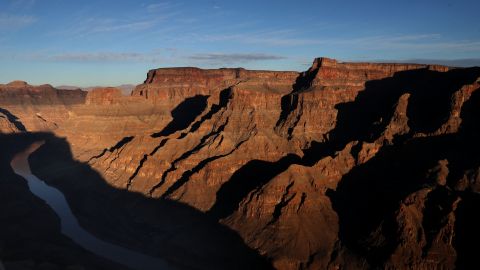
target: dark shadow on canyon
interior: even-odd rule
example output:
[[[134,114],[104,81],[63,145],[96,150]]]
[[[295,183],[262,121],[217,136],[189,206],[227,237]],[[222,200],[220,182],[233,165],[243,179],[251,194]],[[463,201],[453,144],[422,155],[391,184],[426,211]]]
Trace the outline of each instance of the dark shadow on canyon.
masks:
[[[29,86],[22,90],[18,88],[10,88],[8,87],[0,93],[0,105],[23,105],[27,106],[32,105],[62,105],[69,106],[79,104],[85,104],[87,92],[79,89],[75,90],[54,89],[51,85],[45,84],[46,85],[33,86]],[[25,99],[23,95],[28,93],[29,98]],[[32,87],[36,87],[34,91]],[[23,93],[19,92],[23,91]]]
[[[193,123],[189,131],[185,133],[182,133],[180,137],[178,138],[180,139],[184,137],[189,133],[195,132],[200,127],[202,123],[209,119],[221,109],[226,107],[228,103],[232,96],[232,92],[231,88],[227,88],[227,89],[222,90],[219,95],[219,103],[217,104],[213,104],[208,112],[200,118],[197,122]]]
[[[455,182],[466,169],[480,166],[478,134],[478,112],[464,112],[473,105],[466,104],[462,115],[463,120],[461,133],[455,134],[422,138],[412,138],[408,135],[396,138],[394,145],[384,145],[376,156],[366,163],[356,167],[342,178],[336,191],[331,190],[327,192],[339,217],[339,237],[343,244],[366,259],[372,267],[380,267],[397,244],[395,238],[397,228],[394,222],[394,214],[399,202],[408,195],[432,183],[426,176],[426,172],[433,167],[442,159],[448,159],[450,172],[449,182]],[[337,125],[329,134],[326,143],[313,142],[310,148],[304,150],[304,156],[288,155],[274,163],[257,160],[251,161],[235,172],[231,179],[224,184],[217,193],[217,201],[210,213],[216,218],[225,218],[237,210],[240,202],[252,191],[259,188],[293,164],[312,166],[321,159],[328,156],[333,156],[351,141],[370,142],[378,138],[388,125],[400,96],[406,93],[410,94],[407,115],[409,120],[410,134],[422,132],[426,133],[435,131],[448,119],[453,93],[464,85],[473,83],[480,75],[479,67],[461,70],[453,70],[444,73],[423,69],[400,72],[389,78],[367,82],[364,90],[360,92],[353,102],[338,105]],[[474,260],[472,250],[468,251],[473,244],[467,236],[471,234],[478,235],[469,224],[467,215],[474,215],[474,207],[469,202],[478,202],[478,194],[470,194],[471,198],[459,207],[459,227],[465,228],[469,233],[460,233],[457,242],[457,249],[467,255],[459,255],[458,266],[467,265]],[[436,213],[436,207],[441,207],[432,197],[428,202],[434,205],[426,210],[427,217],[443,218],[444,212]],[[368,242],[373,231],[382,225],[383,242],[373,244]],[[469,101],[479,108],[478,91],[477,90]],[[426,221],[425,226],[433,232],[438,231],[437,227]],[[441,193],[440,198],[447,200],[451,195]],[[353,155],[359,151],[358,147],[352,150]],[[432,238],[427,236],[427,241],[431,245]],[[281,111],[294,111],[296,107],[290,110],[286,109]]]
[[[63,192],[82,227],[101,239],[146,254],[163,258],[175,266],[198,269],[271,269],[270,263],[245,245],[237,233],[218,223],[193,207],[173,201],[148,198],[143,195],[112,187],[94,170],[89,165],[73,160],[69,144],[66,140],[49,133],[20,133],[22,134],[1,135],[2,142],[7,142],[17,146],[10,151],[19,151],[34,141],[45,140],[45,144],[30,156],[31,171],[40,178]],[[13,154],[3,151],[1,157],[6,160]]]
[[[327,193],[332,202],[332,206],[339,216],[339,237],[342,243],[362,256],[374,267],[381,267],[381,263],[386,260],[396,246],[396,229],[394,221],[394,214],[400,201],[410,194],[427,185],[433,184],[426,176],[426,172],[437,164],[438,160],[444,159],[448,157],[447,153],[453,150],[452,142],[456,139],[452,136],[439,136],[435,137],[414,139],[403,144],[382,147],[375,157],[363,164],[354,168],[342,178],[335,191],[331,190]],[[369,240],[373,232],[380,226],[382,226],[383,242],[372,245]]]
[[[87,269],[126,269],[126,268],[96,256],[85,250],[60,233],[60,221],[51,208],[42,200],[31,193],[25,179],[15,174],[10,166],[10,162],[14,155],[24,150],[35,141],[41,140],[47,135],[42,133],[32,134],[28,133],[6,134],[0,133],[0,256],[6,269],[19,269],[18,262],[22,262],[25,267],[29,265],[35,269],[43,269],[42,266],[49,265],[55,269],[66,269],[70,266],[76,267],[81,266]]]
[[[227,121],[215,128],[212,132],[205,135],[201,138],[199,143],[191,149],[185,152],[173,161],[170,166],[163,174],[159,182],[150,189],[149,194],[152,196],[156,189],[163,185],[167,178],[168,174],[176,169],[176,164],[181,161],[186,159],[193,154],[197,152],[204,147],[207,141],[220,135],[228,123],[228,118]],[[212,117],[216,113],[227,106],[232,96],[232,91],[230,87],[221,91],[219,95],[219,104],[213,104],[208,112],[202,116],[199,120],[193,123],[188,133],[182,133],[177,139],[182,139],[189,133],[194,132],[199,128],[201,124]],[[201,162],[191,170],[184,173],[181,178],[176,181],[161,197],[166,198],[172,193],[188,181],[189,178],[194,172],[199,170],[211,161],[227,156],[228,154],[225,155],[213,156]],[[239,147],[241,145],[237,145],[235,149]]]
[[[10,123],[12,123],[18,130],[22,131],[26,131],[26,130],[25,126],[20,122],[18,117],[13,114],[9,111],[3,108],[0,108],[0,113],[2,113]],[[1,114],[0,117],[3,117]]]
[[[321,159],[330,156],[343,149],[347,143],[354,141],[372,141],[378,138],[389,122],[393,114],[395,105],[403,93],[410,93],[410,97],[407,112],[411,133],[420,132],[430,132],[439,127],[448,117],[450,108],[451,95],[463,85],[473,83],[480,75],[480,68],[456,69],[446,72],[432,71],[426,68],[422,69],[398,72],[392,77],[366,82],[364,90],[360,92],[354,101],[337,105],[338,114],[335,128],[328,133],[328,140],[324,142],[313,141],[309,148],[303,150],[304,156],[300,157],[291,153],[275,162],[256,160],[250,161],[234,173],[232,177],[218,190],[216,202],[209,213],[216,218],[223,218],[228,216],[238,209],[239,204],[245,195],[267,183],[274,177],[287,169],[291,164],[298,164],[306,166],[312,166]],[[307,87],[312,84],[307,80],[313,80],[317,71],[313,70],[300,75],[294,91],[282,98],[282,111],[276,125],[283,123],[286,119],[298,106],[298,92],[312,90]],[[384,151],[386,156],[392,155],[401,150],[394,147]],[[427,145],[421,145],[428,150],[434,146],[427,142]],[[320,88],[312,91],[322,91]],[[357,147],[354,151],[359,151]]]
[[[398,229],[395,224],[395,212],[400,202],[408,195],[424,187],[437,185],[428,177],[428,170],[432,168],[441,160],[447,159],[449,172],[447,182],[448,188],[437,187],[428,197],[424,214],[423,226],[426,231],[427,249],[432,243],[434,234],[439,232],[441,223],[449,212],[448,208],[457,196],[468,199],[460,203],[456,232],[460,233],[455,243],[458,253],[457,266],[466,265],[476,259],[469,250],[475,247],[466,234],[477,240],[479,235],[469,224],[478,206],[478,194],[452,191],[455,184],[467,170],[480,167],[480,145],[478,140],[479,98],[480,93],[478,89],[463,106],[461,116],[463,120],[459,133],[436,136],[412,138],[407,138],[393,145],[384,145],[375,157],[364,164],[357,166],[342,178],[335,191],[331,190],[327,194],[331,198],[333,206],[339,217],[340,227],[339,236],[343,244],[365,257],[372,267],[381,267],[383,263],[398,245],[396,235]],[[441,126],[448,116],[451,96],[455,87],[459,88],[464,84],[472,83],[480,74],[479,69],[471,69],[464,71],[454,70],[446,74],[446,79],[431,80],[440,74],[424,77],[432,72],[427,72],[421,77],[414,77],[419,83],[419,87],[409,89],[424,89],[425,84],[431,84],[433,88],[412,92],[408,108],[409,125],[414,132],[430,132]],[[381,129],[365,129],[352,139],[369,140],[380,135]],[[388,110],[382,115],[369,114],[359,121],[370,126],[377,117],[392,117]],[[371,245],[371,240],[376,229],[382,227],[382,242]],[[356,122],[351,129],[347,127],[340,129],[351,133],[358,127]],[[439,103],[435,106],[427,103],[429,93],[434,96],[430,100]],[[355,110],[347,111],[356,114],[361,107],[358,105]],[[360,100],[369,100],[366,96],[359,96]],[[400,77],[402,82],[408,82],[408,78]],[[397,97],[402,93],[399,86]],[[340,140],[345,142],[349,137],[344,135],[346,139]],[[364,102],[363,106],[369,105]]]
[[[227,217],[237,210],[240,202],[252,191],[262,186],[270,181],[274,177],[285,170],[289,165],[300,161],[300,158],[294,154],[290,154],[275,162],[270,162],[258,160],[254,160],[250,161],[234,173],[230,179],[221,186],[217,193],[217,198],[213,206],[207,213],[217,219],[219,219]]]
[[[478,212],[480,208],[480,193],[468,189],[461,194],[462,201],[459,204],[456,211],[456,221],[455,225],[457,228],[454,244],[458,254],[456,265],[457,269],[465,269],[480,268],[480,263],[478,260],[478,245],[480,242],[480,218],[478,218]],[[461,165],[458,170],[450,173],[449,178],[449,183],[462,178],[462,172],[470,169],[470,173],[473,174],[472,178],[480,179],[480,125],[479,121],[480,117],[480,90],[477,90],[464,105],[461,115],[463,122],[461,128],[462,136],[458,139],[465,147],[458,152],[456,156],[457,163]]]
[[[181,103],[171,111],[172,120],[162,131],[155,133],[150,136],[155,137],[159,137],[171,135],[177,131],[182,130],[188,127],[196,118],[199,115],[206,109],[208,103],[207,102],[209,96],[201,95],[195,95],[197,96],[187,98]]]
[[[352,141],[364,141],[371,142],[378,138],[385,129],[393,115],[394,108],[400,97],[406,93],[410,94],[407,110],[408,124],[411,134],[433,132],[445,122],[449,115],[452,94],[466,84],[473,83],[480,74],[480,68],[472,68],[468,69],[456,69],[446,72],[440,72],[423,69],[404,71],[395,73],[393,77],[378,80],[368,81],[365,85],[365,89],[358,94],[354,101],[336,105],[338,111],[336,127],[328,133],[328,139],[325,143],[313,142],[310,148],[304,151],[306,157],[304,159],[306,165],[311,166],[321,158],[334,155],[336,151],[342,150],[346,144]]]
[[[408,124],[412,133],[426,133],[435,131],[449,117],[451,98],[452,94],[464,85],[473,83],[480,74],[480,68],[472,68],[470,69],[456,69],[445,72],[440,72],[424,69],[404,71],[395,73],[393,77],[366,82],[365,89],[359,93],[355,101],[338,105],[337,125],[333,131],[329,133],[330,139],[343,143],[354,140],[370,141],[378,137],[385,128],[393,114],[392,108],[403,94],[410,93],[410,97],[407,109]]]
[[[299,102],[298,97],[298,93],[306,90],[311,87],[312,83],[316,76],[320,68],[317,67],[313,69],[312,68],[304,72],[300,73],[295,82],[292,86],[292,90],[290,94],[284,95],[281,99],[281,111],[278,121],[277,119],[276,128],[284,124],[289,115],[297,109]],[[297,123],[299,119],[297,119],[295,124],[287,130],[288,139],[291,139],[293,130]]]

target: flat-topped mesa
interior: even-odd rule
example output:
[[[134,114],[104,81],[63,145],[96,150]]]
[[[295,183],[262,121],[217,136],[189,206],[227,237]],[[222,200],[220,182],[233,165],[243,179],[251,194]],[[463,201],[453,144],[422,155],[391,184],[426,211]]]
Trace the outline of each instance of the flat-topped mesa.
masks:
[[[335,59],[328,58],[324,57],[318,57],[320,58],[315,58],[311,68],[326,67],[339,67],[344,68],[350,70],[354,70],[358,69],[363,70],[383,70],[387,72],[395,72],[409,70],[414,69],[425,68],[436,71],[445,72],[451,69],[450,67],[439,65],[420,64],[408,63],[383,63],[361,62],[340,62]]]
[[[452,68],[449,67],[438,65],[411,64],[393,63],[374,63],[352,62],[340,62],[334,59],[333,59],[323,57],[315,59],[310,69],[304,73],[304,76],[309,76],[311,79],[307,86],[318,87],[364,87],[365,82],[372,80],[377,80],[392,76],[397,72],[419,69],[426,69],[439,72],[446,72]]]
[[[247,70],[243,68],[232,68],[210,69],[203,69],[192,67],[182,67],[178,68],[162,68],[151,70],[147,73],[147,78],[144,83],[149,84],[175,83],[190,84],[190,83],[208,86],[214,86],[226,82],[226,83],[239,80],[254,79],[278,79],[282,80],[286,79],[289,80],[293,77],[298,76],[298,72],[279,71]]]
[[[254,88],[260,88],[256,86],[265,86],[265,88],[290,88],[299,74],[298,72],[288,71],[266,71],[248,70],[240,68],[203,69],[190,67],[183,68],[163,68],[151,70],[147,73],[147,78],[143,84],[136,87],[131,96],[142,96],[147,99],[160,100],[170,99],[179,97],[183,98],[199,94],[204,95],[210,95],[217,92],[235,85],[239,83],[243,83]]]

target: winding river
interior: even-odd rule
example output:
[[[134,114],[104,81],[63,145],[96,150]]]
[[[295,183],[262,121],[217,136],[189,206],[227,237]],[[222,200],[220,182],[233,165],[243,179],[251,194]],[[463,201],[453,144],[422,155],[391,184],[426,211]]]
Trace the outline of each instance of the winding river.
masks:
[[[29,188],[32,193],[46,202],[55,212],[59,217],[61,221],[61,232],[79,245],[97,255],[133,269],[145,270],[154,269],[169,269],[168,264],[164,260],[150,256],[106,242],[97,238],[81,227],[77,219],[70,208],[66,199],[62,192],[55,188],[48,185],[43,181],[31,173],[28,161],[28,156],[44,144],[42,141],[33,143],[29,148],[22,152],[17,154],[11,161],[11,166],[16,174],[21,176],[27,180]]]

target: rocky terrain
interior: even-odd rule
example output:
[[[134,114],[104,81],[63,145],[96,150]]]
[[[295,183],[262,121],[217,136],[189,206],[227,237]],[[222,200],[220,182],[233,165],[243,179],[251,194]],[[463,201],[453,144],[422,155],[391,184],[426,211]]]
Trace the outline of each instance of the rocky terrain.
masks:
[[[98,88],[87,92],[79,90],[58,90],[49,85],[33,86],[19,81],[0,86],[0,129],[4,138],[26,145],[24,140],[45,139],[47,143],[31,156],[30,163],[35,174],[64,193],[82,226],[101,238],[148,254],[165,258],[174,268],[191,269],[435,269],[468,268],[480,265],[475,255],[480,238],[476,214],[480,206],[480,158],[479,154],[480,68],[454,68],[432,65],[400,64],[344,63],[327,58],[317,58],[309,70],[302,72],[253,71],[242,69],[163,68],[149,71],[146,80],[125,97],[118,88]],[[29,258],[39,264],[35,253],[5,252],[12,244],[1,236],[0,257],[15,260]],[[62,241],[51,212],[41,210],[52,218],[48,227]],[[9,156],[2,154],[2,185],[7,185],[3,175]],[[17,181],[24,195],[34,200],[25,190],[25,183]],[[14,199],[1,196],[8,203]]]
[[[98,88],[104,88],[100,86],[98,86],[80,87],[76,86],[66,85],[62,85],[54,87],[58,89],[69,90],[76,90],[81,89],[79,90],[89,91]],[[135,85],[129,84],[122,84],[114,87],[117,88],[122,92],[122,94],[127,96],[131,94],[132,91],[135,87]]]

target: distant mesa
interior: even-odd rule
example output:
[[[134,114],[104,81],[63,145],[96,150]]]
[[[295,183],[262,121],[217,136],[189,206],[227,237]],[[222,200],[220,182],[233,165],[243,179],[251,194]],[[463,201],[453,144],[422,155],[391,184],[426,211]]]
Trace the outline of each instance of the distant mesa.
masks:
[[[81,89],[79,90],[83,89],[81,87],[66,85],[59,85],[61,86],[56,86],[57,89],[68,90],[76,90]]]
[[[71,85],[60,85],[56,87],[57,89],[68,90],[76,90],[80,89],[86,91],[88,91],[99,88],[111,87],[109,86],[96,86],[82,87]],[[121,84],[123,85],[114,86],[112,86],[121,90],[122,95],[126,96],[130,95],[132,91],[136,86],[137,85],[131,84]]]
[[[28,83],[24,81],[18,80],[14,80],[16,81],[13,81],[7,84],[8,86],[13,87],[23,87],[28,86]]]

